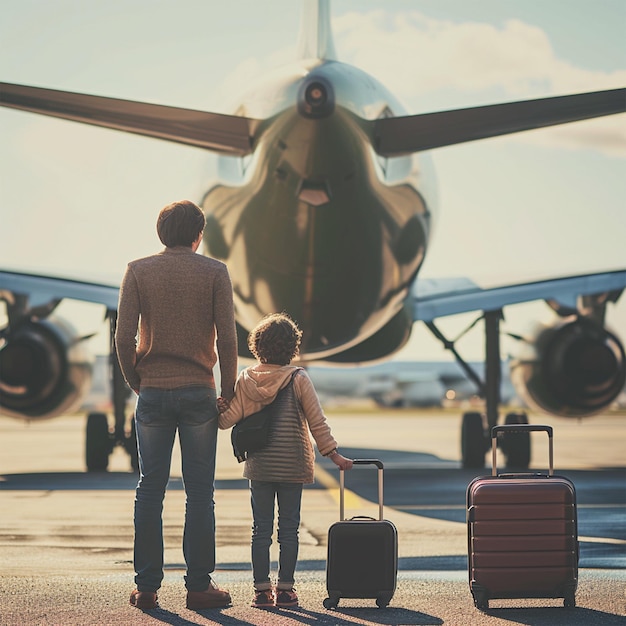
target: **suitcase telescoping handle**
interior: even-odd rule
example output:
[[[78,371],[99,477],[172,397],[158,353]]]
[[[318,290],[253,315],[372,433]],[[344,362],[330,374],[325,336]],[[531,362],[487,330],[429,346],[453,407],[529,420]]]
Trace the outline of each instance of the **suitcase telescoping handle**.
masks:
[[[551,426],[543,425],[517,424],[504,425],[494,426],[491,431],[492,443],[492,476],[497,476],[497,462],[496,458],[497,438],[499,432],[507,433],[516,432],[523,432],[542,431],[547,432],[549,443],[549,476],[553,476],[553,429]]]
[[[378,489],[379,511],[379,519],[383,521],[383,462],[377,459],[353,459],[353,465],[375,465],[378,469]],[[340,520],[345,520],[344,512],[345,508],[344,496],[345,486],[345,482],[344,478],[345,474],[344,470],[340,468]]]

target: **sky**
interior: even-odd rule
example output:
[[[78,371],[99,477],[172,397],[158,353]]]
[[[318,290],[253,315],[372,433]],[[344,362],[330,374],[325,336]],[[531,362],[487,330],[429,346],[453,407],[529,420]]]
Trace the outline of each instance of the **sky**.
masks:
[[[486,284],[626,267],[626,114],[439,149],[432,152],[440,193],[440,218],[420,275],[429,277],[466,276]],[[475,0],[336,0],[331,7],[337,57],[373,75],[391,90],[411,114],[626,86],[626,4],[620,0]],[[231,112],[237,97],[264,73],[295,58],[301,3],[295,0],[236,0],[229,2],[203,0],[0,0],[0,81],[33,85],[212,111]],[[181,197],[199,201],[208,184],[213,157],[203,150],[0,108],[0,267],[35,270],[87,278],[119,280],[129,260],[161,250],[154,226],[159,208]],[[505,308],[503,331],[524,332],[535,319],[547,321],[551,314],[544,302]],[[395,359],[450,359],[426,330],[417,324],[410,342]],[[82,332],[104,327],[100,308],[84,305],[64,308]],[[482,330],[479,325],[457,343],[467,359],[483,358]],[[606,314],[609,326],[626,339],[626,295]],[[440,320],[440,327],[453,339],[479,315],[469,314]],[[515,348],[505,336],[502,346],[504,356]],[[96,338],[95,351],[107,342]]]

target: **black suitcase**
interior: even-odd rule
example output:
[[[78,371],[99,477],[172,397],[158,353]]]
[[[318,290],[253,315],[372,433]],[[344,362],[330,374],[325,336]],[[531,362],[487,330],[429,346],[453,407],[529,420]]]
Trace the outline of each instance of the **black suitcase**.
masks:
[[[469,485],[467,492],[467,510],[469,583],[476,608],[487,609],[491,598],[564,598],[565,607],[574,607],[578,575],[578,548],[576,494],[574,485],[567,477],[553,475],[553,432],[550,426],[522,424],[492,427],[492,476],[475,478]],[[496,464],[496,445],[498,432],[547,431],[549,439],[549,474],[498,474]]]
[[[393,523],[383,518],[383,462],[375,459],[356,459],[353,464],[376,465],[378,470],[379,519],[357,515],[347,521],[344,516],[344,471],[340,469],[340,520],[329,527],[326,576],[328,597],[323,601],[324,607],[328,609],[337,607],[340,598],[374,598],[378,607],[386,607],[391,600],[395,591],[397,578],[398,549],[397,530]]]

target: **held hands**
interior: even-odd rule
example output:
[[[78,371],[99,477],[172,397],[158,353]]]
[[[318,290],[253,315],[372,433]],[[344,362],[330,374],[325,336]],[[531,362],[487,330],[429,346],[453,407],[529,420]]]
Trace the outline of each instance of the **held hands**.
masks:
[[[225,412],[229,407],[229,402],[222,397],[221,396],[217,398],[217,405],[218,411],[220,414]]]
[[[345,470],[350,470],[353,465],[353,460],[345,457],[337,452],[332,453],[329,457],[340,469]]]

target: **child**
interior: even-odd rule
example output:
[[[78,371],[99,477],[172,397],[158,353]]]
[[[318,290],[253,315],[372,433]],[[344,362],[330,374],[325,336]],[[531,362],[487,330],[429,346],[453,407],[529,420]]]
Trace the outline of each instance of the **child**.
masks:
[[[249,334],[248,347],[259,363],[240,372],[235,388],[235,396],[229,404],[220,399],[217,404],[221,412],[219,419],[219,429],[226,429],[273,401],[280,390],[286,389],[279,399],[281,409],[275,414],[270,441],[267,447],[251,454],[245,464],[244,477],[249,478],[253,519],[251,549],[255,595],[252,607],[297,607],[298,599],[293,587],[298,550],[298,532],[303,484],[314,483],[314,462],[315,456],[309,435],[310,431],[321,454],[330,458],[340,469],[351,469],[353,461],[337,453],[337,443],[333,437],[312,382],[304,369],[289,365],[298,352],[302,333],[294,322],[285,314],[272,314],[263,318]],[[278,504],[279,569],[277,586],[274,592],[270,579],[270,549],[273,531],[275,499]]]

